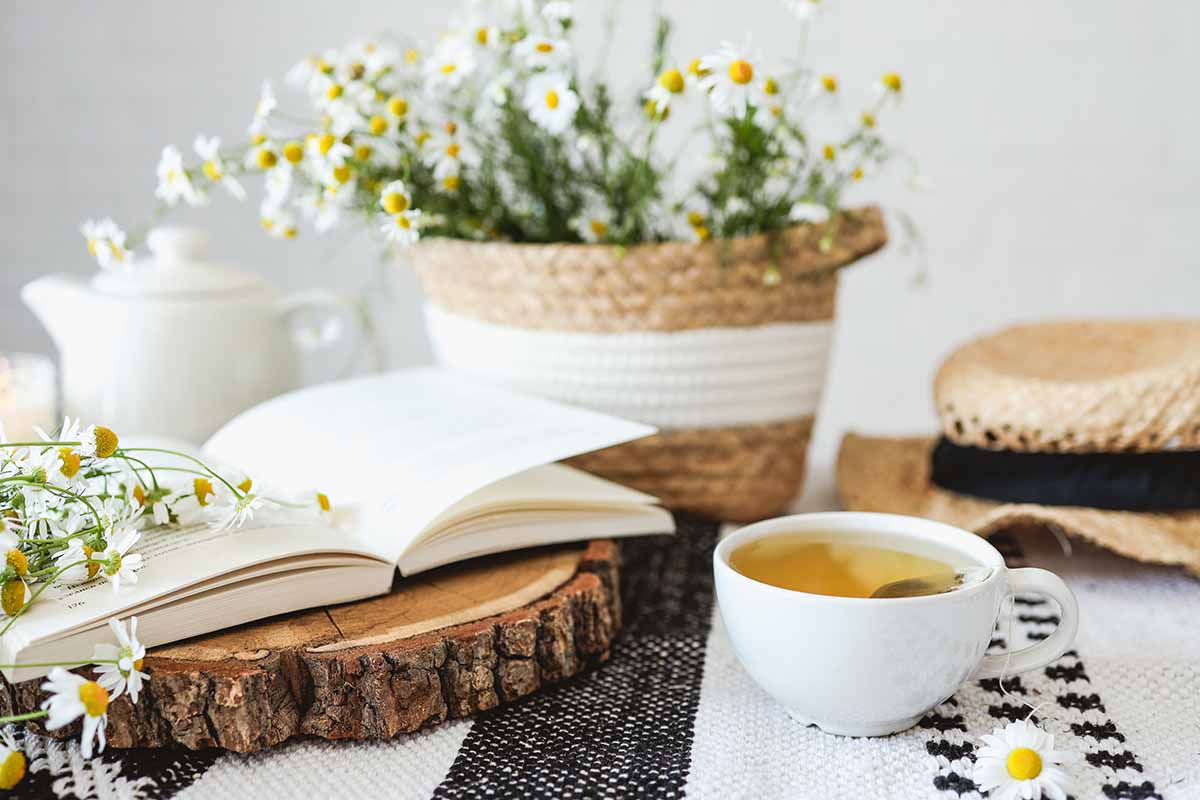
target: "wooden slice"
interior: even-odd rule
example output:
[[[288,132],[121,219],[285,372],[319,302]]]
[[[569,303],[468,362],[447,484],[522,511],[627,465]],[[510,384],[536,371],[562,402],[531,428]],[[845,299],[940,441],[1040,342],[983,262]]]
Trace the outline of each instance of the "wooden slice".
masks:
[[[111,747],[182,746],[194,749],[220,747],[244,753],[266,748],[298,735],[358,739],[387,738],[511,702],[606,660],[619,624],[619,549],[612,541],[600,540],[586,544],[494,556],[396,581],[390,594],[369,600],[286,615],[151,650],[143,665],[150,678],[136,706],[124,695],[110,705],[106,734]],[[0,687],[0,714],[21,713],[35,709],[43,698],[37,680]]]

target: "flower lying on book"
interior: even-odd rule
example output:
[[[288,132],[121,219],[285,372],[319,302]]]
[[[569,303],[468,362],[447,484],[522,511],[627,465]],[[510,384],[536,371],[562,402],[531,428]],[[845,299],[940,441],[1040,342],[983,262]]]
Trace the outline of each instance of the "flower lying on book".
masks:
[[[137,549],[144,528],[178,528],[181,536],[188,535],[183,524],[202,521],[217,529],[239,528],[263,510],[307,513],[316,518],[327,518],[332,506],[322,493],[273,495],[254,488],[250,478],[229,477],[190,454],[162,448],[121,446],[117,434],[104,426],[83,427],[69,417],[53,437],[39,429],[40,441],[10,442],[0,433],[0,583],[0,638],[52,587],[107,581],[117,590],[136,583],[145,558]],[[0,665],[1,669],[26,666],[55,667],[42,688],[51,694],[40,712],[0,718],[0,723],[47,717],[47,729],[56,729],[83,717],[83,754],[89,757],[94,739],[104,744],[103,727],[109,702],[126,692],[135,704],[147,675],[141,671],[145,649],[137,639],[136,618],[131,619],[127,630],[116,620],[108,620],[118,643],[97,646],[92,659],[38,664]],[[24,773],[24,758],[7,742],[0,750],[0,785],[17,782]],[[94,665],[94,681],[63,668]]]

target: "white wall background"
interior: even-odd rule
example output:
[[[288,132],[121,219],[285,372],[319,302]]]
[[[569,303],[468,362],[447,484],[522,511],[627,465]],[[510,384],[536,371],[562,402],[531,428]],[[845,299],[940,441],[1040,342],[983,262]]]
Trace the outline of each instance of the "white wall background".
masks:
[[[1049,2],[826,0],[830,11],[817,22],[811,46],[813,64],[838,71],[847,90],[866,85],[885,69],[897,69],[906,77],[906,103],[885,125],[919,160],[934,189],[918,196],[886,187],[874,199],[911,210],[923,226],[932,278],[926,289],[910,288],[915,263],[893,249],[845,275],[833,370],[817,435],[815,483],[821,486],[841,429],[911,431],[931,426],[930,376],[946,351],[969,336],[1010,322],[1051,316],[1196,314],[1200,305],[1200,109],[1198,97],[1200,4],[1165,0],[1053,0]],[[0,15],[0,350],[52,351],[52,345],[16,297],[21,284],[44,271],[92,271],[76,229],[84,217],[107,214],[133,226],[152,208],[153,166],[164,143],[188,147],[195,133],[242,135],[262,77],[278,78],[302,54],[365,34],[401,32],[428,39],[448,7],[415,0],[292,0],[285,4],[207,0],[201,3],[75,2],[5,3]],[[222,197],[206,210],[179,214],[214,231],[220,256],[258,269],[282,287],[360,286],[380,258],[369,241],[352,231],[285,244],[262,236],[253,211]],[[670,0],[663,7],[680,21],[673,51],[681,58],[702,53],[721,39],[749,33],[766,54],[794,51],[796,28],[775,0],[724,2]],[[394,366],[428,359],[418,314],[418,287],[405,273],[397,275],[387,307],[387,355]],[[649,35],[643,2],[626,0],[626,22],[607,66],[617,76],[639,75]],[[595,49],[599,25],[591,25],[580,50]],[[599,0],[589,0],[586,20],[598,17]]]

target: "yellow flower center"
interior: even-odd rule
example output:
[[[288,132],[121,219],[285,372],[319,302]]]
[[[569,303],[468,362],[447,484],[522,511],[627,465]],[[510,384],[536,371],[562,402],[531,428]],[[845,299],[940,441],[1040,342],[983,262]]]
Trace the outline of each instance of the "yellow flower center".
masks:
[[[122,248],[114,242],[110,242],[109,247],[113,258],[114,258],[118,261],[124,261],[126,254]]]
[[[458,129],[458,124],[453,121],[447,121],[444,126],[445,132],[449,135],[453,135],[457,133]]]
[[[21,580],[17,579],[6,582],[0,590],[0,608],[10,617],[15,616],[22,610],[26,602],[26,584]]]
[[[350,180],[352,172],[350,167],[346,165],[342,165],[332,169],[332,174],[335,180],[339,183],[343,184]]]
[[[138,671],[142,671],[144,664],[144,659],[138,659],[133,662],[133,666],[134,670]]]
[[[445,154],[450,158],[458,158],[460,151],[460,145],[456,143],[450,143],[445,149]]]
[[[205,175],[212,181],[220,181],[223,176],[220,168],[218,164],[211,160],[209,160],[204,162],[202,169]]]
[[[391,192],[383,197],[383,206],[385,211],[390,214],[399,214],[407,210],[409,204],[409,200],[404,194],[397,192]]]
[[[860,167],[858,167],[853,170],[852,175],[853,180],[857,181],[862,179],[865,175],[864,170]]]
[[[100,458],[107,458],[113,455],[117,448],[119,443],[118,437],[111,429],[101,426],[96,426],[94,430],[95,442],[95,455]]]
[[[354,62],[350,68],[350,73],[353,80],[361,80],[365,73],[365,65],[359,62]]]
[[[324,59],[319,59],[317,63],[318,68],[320,72],[324,74],[328,74],[332,72],[334,67],[331,63]]]
[[[265,134],[260,133],[254,134],[251,138],[251,144],[256,145],[260,144],[266,141],[266,137]]]
[[[411,229],[411,219],[406,215],[400,214],[395,219],[395,224],[400,228],[406,230]]]
[[[475,33],[475,37],[478,44],[485,45],[488,43],[489,35],[488,29],[485,27],[479,27]]]
[[[832,93],[837,91],[838,87],[838,81],[835,75],[829,74],[824,74],[819,77],[822,88],[826,91]]]
[[[881,82],[888,90],[899,93],[902,89],[902,80],[899,74],[895,72],[886,72],[881,78]]]
[[[557,92],[552,89],[545,94],[545,103],[548,108],[555,109],[559,106],[559,96]]]
[[[643,105],[643,109],[646,116],[651,119],[660,119],[664,120],[669,117],[670,107],[666,108],[660,113],[658,110],[658,103],[652,99],[648,99]]]
[[[369,159],[373,152],[373,148],[369,145],[363,144],[357,146],[355,149],[355,157],[361,161],[365,161]]]
[[[592,219],[589,224],[592,232],[598,237],[603,237],[607,235],[608,229],[608,225],[603,221],[596,219]]]
[[[194,494],[200,506],[208,506],[208,497],[215,494],[212,484],[207,478],[199,477],[193,480]]]
[[[457,175],[450,175],[442,180],[442,186],[449,191],[454,191],[458,189],[461,181]]]
[[[237,487],[241,492],[245,493],[250,491],[253,485],[253,481],[249,476],[237,485]]]
[[[295,239],[298,234],[297,228],[293,227],[289,227],[284,230],[284,238],[289,239]]]
[[[768,109],[770,114],[775,117],[778,118],[782,116],[783,110],[780,105],[776,104],[777,105],[771,105]]]
[[[694,227],[694,232],[699,240],[706,241],[711,238],[711,232],[705,225],[699,225]]]
[[[763,90],[766,95],[777,95],[779,92],[779,84],[774,78],[768,78],[763,84]]]
[[[327,88],[325,94],[328,100],[333,100],[339,98],[343,92],[343,87],[339,84],[334,83]]]
[[[744,85],[748,83],[753,79],[754,71],[752,65],[748,62],[742,59],[735,59],[729,66],[728,72],[731,79],[736,83]]]
[[[146,494],[141,485],[135,485],[132,493],[139,507],[144,506],[146,501]]]
[[[705,77],[711,72],[701,66],[701,59],[696,58],[691,60],[687,68],[688,73],[696,77]]]
[[[687,220],[688,224],[694,227],[700,226],[704,224],[705,218],[703,214],[697,211],[692,211],[687,213]]]
[[[554,50],[554,46],[550,42],[542,41],[536,44],[534,49],[538,52],[544,54],[550,53]]]
[[[98,242],[94,239],[87,239],[87,247],[89,254],[95,257],[97,254],[97,248]]]
[[[1043,764],[1040,755],[1032,749],[1023,747],[1012,750],[1007,757],[1006,765],[1009,775],[1016,780],[1028,780],[1037,777],[1041,773]]]
[[[94,578],[99,571],[101,565],[97,562],[90,561],[95,551],[90,546],[84,545],[82,549],[85,555],[89,560],[86,566],[88,579]]]
[[[863,112],[861,119],[863,126],[867,128],[873,128],[877,125],[875,116],[869,112]]]
[[[398,97],[393,97],[388,101],[387,108],[389,113],[396,117],[401,117],[405,115],[408,109],[408,104],[405,99]]]
[[[303,145],[298,141],[293,140],[286,143],[283,147],[282,151],[285,159],[289,162],[294,164],[300,162],[303,158]]]
[[[372,134],[376,136],[379,136],[386,132],[388,127],[388,122],[384,117],[377,115],[370,117],[369,124],[369,129]]]
[[[416,136],[414,140],[417,146],[420,147],[424,145],[429,139],[432,135],[427,131],[420,131]]]
[[[79,697],[85,708],[88,715],[92,717],[99,717],[106,713],[109,703],[109,695],[106,689],[94,681],[88,681],[79,686]]]
[[[318,150],[323,155],[327,155],[332,147],[336,142],[336,137],[330,133],[323,133],[318,140]]]
[[[661,87],[672,93],[676,94],[680,93],[684,90],[685,84],[683,76],[678,69],[672,68],[663,72],[659,77],[658,82]]]
[[[447,75],[451,74],[456,71],[457,65],[453,63],[445,63],[440,69],[442,73]]]
[[[27,557],[23,552],[16,548],[12,548],[7,552],[6,559],[7,565],[15,570],[17,574],[23,576],[28,573],[28,561]]]
[[[256,163],[260,169],[268,169],[273,167],[277,164],[278,159],[275,153],[269,149],[265,148],[260,148],[256,154]]]
[[[404,58],[405,62],[409,64],[414,64],[420,59],[420,55],[418,50],[411,48],[405,51]]]
[[[75,476],[79,471],[81,461],[80,454],[67,447],[59,448],[59,456],[61,464],[60,470],[64,477],[71,478]]]
[[[318,505],[322,511],[327,512],[331,511],[331,504],[328,496],[323,493],[317,493],[317,501]]]
[[[836,149],[834,145],[826,144],[823,148],[823,157],[828,161],[833,161],[836,157]]]
[[[26,758],[20,750],[12,750],[0,764],[0,789],[11,790],[22,780],[26,772]]]

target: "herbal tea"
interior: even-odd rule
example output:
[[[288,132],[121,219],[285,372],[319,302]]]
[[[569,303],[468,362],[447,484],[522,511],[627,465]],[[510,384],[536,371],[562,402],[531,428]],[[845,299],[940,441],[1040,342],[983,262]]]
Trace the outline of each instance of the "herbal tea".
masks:
[[[905,551],[853,542],[833,541],[814,537],[812,533],[798,534],[781,533],[753,540],[732,551],[729,561],[734,570],[749,578],[785,589],[833,596],[867,598],[883,586],[898,581],[935,576],[948,582],[956,575],[955,567],[946,562]]]

